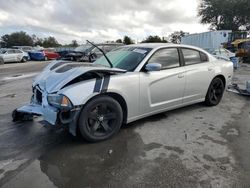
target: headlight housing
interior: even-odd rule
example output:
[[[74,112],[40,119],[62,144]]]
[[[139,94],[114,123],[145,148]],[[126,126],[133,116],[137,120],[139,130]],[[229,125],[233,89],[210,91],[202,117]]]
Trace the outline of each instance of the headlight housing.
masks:
[[[67,97],[63,95],[51,94],[47,96],[47,100],[49,104],[53,106],[58,108],[62,108],[71,109],[73,106],[71,102],[68,98],[69,97]]]

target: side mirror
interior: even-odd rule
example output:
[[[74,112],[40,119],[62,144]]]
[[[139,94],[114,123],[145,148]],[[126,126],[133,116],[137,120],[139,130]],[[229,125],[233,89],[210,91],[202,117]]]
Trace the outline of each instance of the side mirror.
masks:
[[[151,63],[147,64],[145,68],[146,70],[151,72],[152,71],[160,71],[162,67],[162,65],[158,63]]]

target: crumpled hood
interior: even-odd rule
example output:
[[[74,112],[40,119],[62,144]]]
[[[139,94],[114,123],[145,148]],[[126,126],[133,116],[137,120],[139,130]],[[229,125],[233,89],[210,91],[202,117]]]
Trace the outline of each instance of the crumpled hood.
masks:
[[[82,63],[84,62],[76,63],[68,61],[55,61],[50,64],[35,78],[33,83],[33,87],[37,85],[43,90],[45,90],[49,93],[53,93],[58,91],[64,86],[72,80],[81,75],[87,72],[92,71],[98,71],[117,72],[124,73],[127,71],[120,69],[115,68],[111,68],[104,66],[100,65],[91,63]]]

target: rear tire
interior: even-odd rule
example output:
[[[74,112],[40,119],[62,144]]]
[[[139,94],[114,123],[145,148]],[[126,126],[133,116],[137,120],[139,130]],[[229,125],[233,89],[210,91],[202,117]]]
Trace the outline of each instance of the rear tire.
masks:
[[[219,104],[222,98],[224,91],[225,87],[223,81],[219,77],[215,77],[217,78],[214,78],[210,84],[210,85],[207,92],[205,100],[205,104],[208,106],[215,106]]]
[[[0,65],[4,65],[4,60],[0,59]]]
[[[117,133],[118,133],[122,124],[123,116],[122,109],[120,105],[117,101],[110,97],[106,96],[101,96],[99,97],[94,99],[87,103],[82,110],[79,117],[78,124],[81,135],[86,141],[92,142],[96,142],[105,140],[111,137]]]
[[[27,60],[26,56],[25,58],[24,56],[21,60],[22,63],[25,63]]]

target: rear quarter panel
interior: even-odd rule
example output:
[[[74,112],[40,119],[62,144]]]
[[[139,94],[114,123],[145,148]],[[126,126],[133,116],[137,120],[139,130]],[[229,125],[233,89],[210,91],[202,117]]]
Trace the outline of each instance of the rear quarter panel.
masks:
[[[215,76],[219,75],[223,75],[225,77],[226,81],[225,87],[226,87],[231,83],[233,75],[233,63],[230,61],[219,60],[214,60],[216,61],[213,61],[214,66],[215,64]]]

